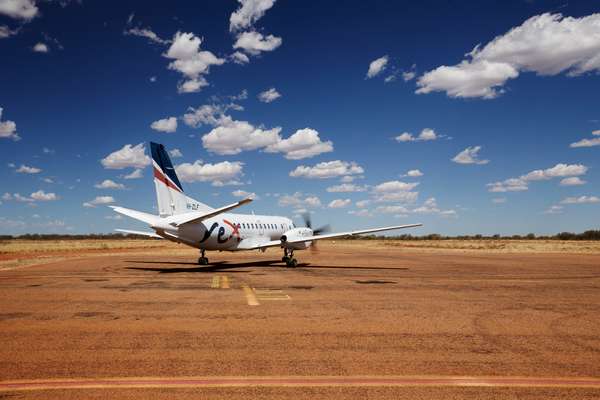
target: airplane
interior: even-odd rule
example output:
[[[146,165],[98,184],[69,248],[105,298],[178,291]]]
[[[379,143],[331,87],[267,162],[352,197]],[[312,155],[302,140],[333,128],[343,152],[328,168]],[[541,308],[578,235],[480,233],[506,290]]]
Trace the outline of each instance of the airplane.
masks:
[[[318,240],[346,237],[370,233],[417,227],[423,225],[419,223],[383,227],[327,234],[328,227],[313,229],[307,217],[305,227],[296,226],[292,220],[283,216],[244,214],[236,214],[228,212],[253,201],[251,197],[219,208],[214,208],[188,197],[184,192],[164,145],[150,142],[153,170],[153,174],[158,206],[158,215],[151,214],[118,206],[109,206],[116,212],[148,224],[154,232],[139,231],[123,229],[115,229],[120,232],[164,239],[190,246],[200,250],[199,265],[209,264],[205,251],[237,251],[258,250],[264,252],[269,247],[279,247],[283,249],[282,261],[290,268],[297,267],[297,261],[294,257],[294,251],[314,248]]]

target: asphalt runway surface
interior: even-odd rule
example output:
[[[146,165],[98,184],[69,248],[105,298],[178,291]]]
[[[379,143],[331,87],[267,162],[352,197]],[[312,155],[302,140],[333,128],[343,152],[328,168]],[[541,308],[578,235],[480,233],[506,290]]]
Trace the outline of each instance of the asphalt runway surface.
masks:
[[[296,252],[301,265],[293,270],[282,266],[279,252],[209,253],[212,265],[196,266],[194,257],[179,254],[98,256],[0,271],[0,399],[43,398],[349,398],[438,399],[443,398],[600,399],[600,255],[536,254],[436,253],[327,245],[317,254]]]

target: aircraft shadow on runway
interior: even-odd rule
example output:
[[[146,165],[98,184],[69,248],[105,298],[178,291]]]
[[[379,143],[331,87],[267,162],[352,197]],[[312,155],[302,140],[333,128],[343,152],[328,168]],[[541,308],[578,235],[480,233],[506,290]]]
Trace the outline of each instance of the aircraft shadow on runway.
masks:
[[[278,267],[285,268],[284,264],[279,260],[268,260],[264,261],[256,261],[237,263],[230,263],[227,261],[218,261],[205,266],[200,266],[196,263],[190,262],[158,261],[126,261],[130,263],[141,264],[158,264],[163,265],[167,264],[174,265],[192,265],[196,267],[190,268],[186,267],[182,268],[170,267],[126,267],[126,269],[147,271],[163,273],[185,273],[196,272],[205,273],[216,272],[226,270],[230,273],[243,273],[251,271],[231,271],[231,269],[239,268],[260,267]],[[350,266],[340,266],[312,265],[309,263],[301,263],[295,268],[324,269],[334,269],[377,270],[409,270],[405,267],[372,267]]]

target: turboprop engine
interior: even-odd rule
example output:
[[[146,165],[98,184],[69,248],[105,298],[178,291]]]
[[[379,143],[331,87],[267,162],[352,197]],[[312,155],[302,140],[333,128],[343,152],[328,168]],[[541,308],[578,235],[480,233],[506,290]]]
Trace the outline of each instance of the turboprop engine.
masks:
[[[311,242],[305,242],[289,243],[294,241],[300,240],[304,237],[309,237],[313,235],[312,229],[308,228],[294,228],[285,232],[280,238],[281,242],[281,246],[290,250],[300,250],[307,249],[311,244]]]

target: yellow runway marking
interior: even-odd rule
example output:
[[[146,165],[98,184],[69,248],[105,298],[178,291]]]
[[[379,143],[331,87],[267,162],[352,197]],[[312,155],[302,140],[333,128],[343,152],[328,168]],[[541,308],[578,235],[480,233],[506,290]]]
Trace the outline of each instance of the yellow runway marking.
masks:
[[[220,277],[218,276],[214,276],[212,277],[211,288],[219,288],[220,282]]]
[[[251,288],[244,284],[243,286],[242,284],[242,288],[246,297],[247,303],[248,305],[252,306],[256,306],[260,305],[255,295],[253,290]]]
[[[271,301],[272,300],[291,300],[291,297],[283,292],[283,290],[277,289],[255,289],[254,291],[258,299],[263,300]]]
[[[224,289],[228,289],[230,288],[229,284],[229,280],[227,276],[222,276],[221,279],[221,288]]]
[[[58,389],[112,389],[135,388],[166,388],[189,387],[201,388],[224,387],[511,387],[534,388],[550,387],[559,388],[600,389],[600,378],[568,377],[523,377],[501,376],[388,376],[217,376],[195,377],[151,377],[51,379],[0,381],[0,392],[17,391],[38,391]]]

